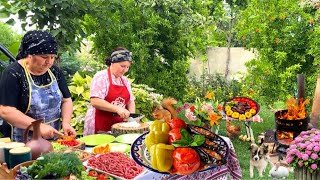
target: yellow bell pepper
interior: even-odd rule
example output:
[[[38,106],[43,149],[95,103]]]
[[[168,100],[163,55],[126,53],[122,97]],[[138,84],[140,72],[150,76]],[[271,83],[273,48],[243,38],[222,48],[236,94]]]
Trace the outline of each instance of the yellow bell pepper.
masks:
[[[226,111],[227,116],[232,116],[233,112],[232,110],[227,110],[229,111]]]
[[[246,118],[245,114],[240,114],[239,116],[239,120],[245,120]]]
[[[146,135],[145,142],[146,146],[148,150],[149,151],[150,151],[150,147],[155,144],[162,143],[163,143],[167,144],[169,139],[168,137],[168,133],[170,130],[170,126],[165,122],[161,120],[155,120],[149,127],[150,131],[148,135]]]
[[[233,112],[232,114],[232,118],[238,119],[240,114],[237,112]]]
[[[161,172],[168,172],[171,168],[173,164],[173,159],[172,154],[174,150],[175,149],[173,145],[168,145],[161,143],[157,144],[155,144],[150,147],[150,148],[151,164],[153,168]]]
[[[249,113],[250,112],[253,116],[254,115],[256,114],[256,110],[254,109],[250,109]]]
[[[230,106],[226,106],[225,109],[226,112],[232,109],[231,108]]]
[[[168,134],[167,132],[157,131],[150,131],[149,134],[146,135],[145,142],[146,146],[148,150],[149,151],[150,151],[150,147],[155,144],[162,143],[168,144],[169,140]]]
[[[249,112],[245,112],[246,119],[247,118],[251,118],[252,116],[251,112],[247,111]]]
[[[169,132],[170,130],[170,126],[164,121],[160,120],[156,120],[152,122],[149,127],[150,131],[156,131]]]

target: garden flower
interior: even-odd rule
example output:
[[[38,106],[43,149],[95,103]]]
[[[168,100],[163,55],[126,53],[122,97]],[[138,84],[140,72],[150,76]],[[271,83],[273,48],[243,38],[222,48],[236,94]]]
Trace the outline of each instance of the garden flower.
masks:
[[[218,125],[218,123],[219,125],[218,120],[222,118],[223,117],[216,114],[218,113],[212,113],[210,114],[209,115],[208,119],[210,122],[210,126],[213,126],[214,124]]]
[[[194,125],[207,127],[211,128],[216,125],[219,125],[218,121],[223,117],[219,115],[218,116],[218,111],[214,108],[218,106],[218,101],[214,101],[215,97],[213,92],[208,92],[204,98],[197,97],[195,101],[196,102],[185,103],[181,106],[177,108],[177,118],[179,118],[183,120],[188,124],[192,124]]]
[[[320,161],[320,145],[319,147],[320,141],[320,130],[316,129],[312,129],[310,130],[301,132],[300,135],[295,138],[291,143],[291,144],[287,150],[287,163],[292,167],[307,167],[310,172],[319,171],[320,169],[320,165],[319,167]]]

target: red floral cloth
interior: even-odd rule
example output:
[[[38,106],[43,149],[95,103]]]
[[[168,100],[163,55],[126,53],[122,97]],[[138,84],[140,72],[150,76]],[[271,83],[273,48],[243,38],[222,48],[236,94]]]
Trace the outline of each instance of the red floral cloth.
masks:
[[[242,179],[242,172],[232,143],[228,137],[225,137],[221,136],[228,144],[230,149],[230,153],[228,157],[227,162],[225,165],[219,166],[211,170],[205,171],[206,172],[195,173],[191,175],[186,176],[174,175],[169,175],[152,172],[150,171],[146,174],[137,178],[141,180],[145,179],[156,180],[168,180],[172,179],[185,180],[193,180],[197,179],[206,180],[227,180],[228,176],[233,180],[238,180]]]

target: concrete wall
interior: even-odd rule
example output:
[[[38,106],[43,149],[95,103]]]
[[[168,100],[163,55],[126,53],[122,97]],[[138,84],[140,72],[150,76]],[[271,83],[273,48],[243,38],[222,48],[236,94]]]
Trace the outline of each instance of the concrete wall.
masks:
[[[195,59],[191,61],[190,71],[189,75],[194,75],[198,77],[202,75],[204,71],[208,72],[210,74],[219,73],[224,75],[225,74],[226,66],[226,62],[228,55],[227,48],[225,47],[213,47],[207,49],[208,62],[202,62],[199,58],[195,58]],[[245,49],[240,47],[235,47],[237,48],[231,48],[230,53],[229,74],[228,79],[236,77],[236,75],[240,72],[246,72],[246,68],[244,64],[255,57],[255,53],[252,52],[254,51],[249,51]]]

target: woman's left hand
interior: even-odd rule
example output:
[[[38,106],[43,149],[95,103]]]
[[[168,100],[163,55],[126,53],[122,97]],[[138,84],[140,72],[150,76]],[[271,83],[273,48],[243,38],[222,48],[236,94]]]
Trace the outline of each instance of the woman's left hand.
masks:
[[[62,126],[64,134],[64,135],[74,137],[76,136],[76,132],[74,128],[68,123],[63,123]]]

